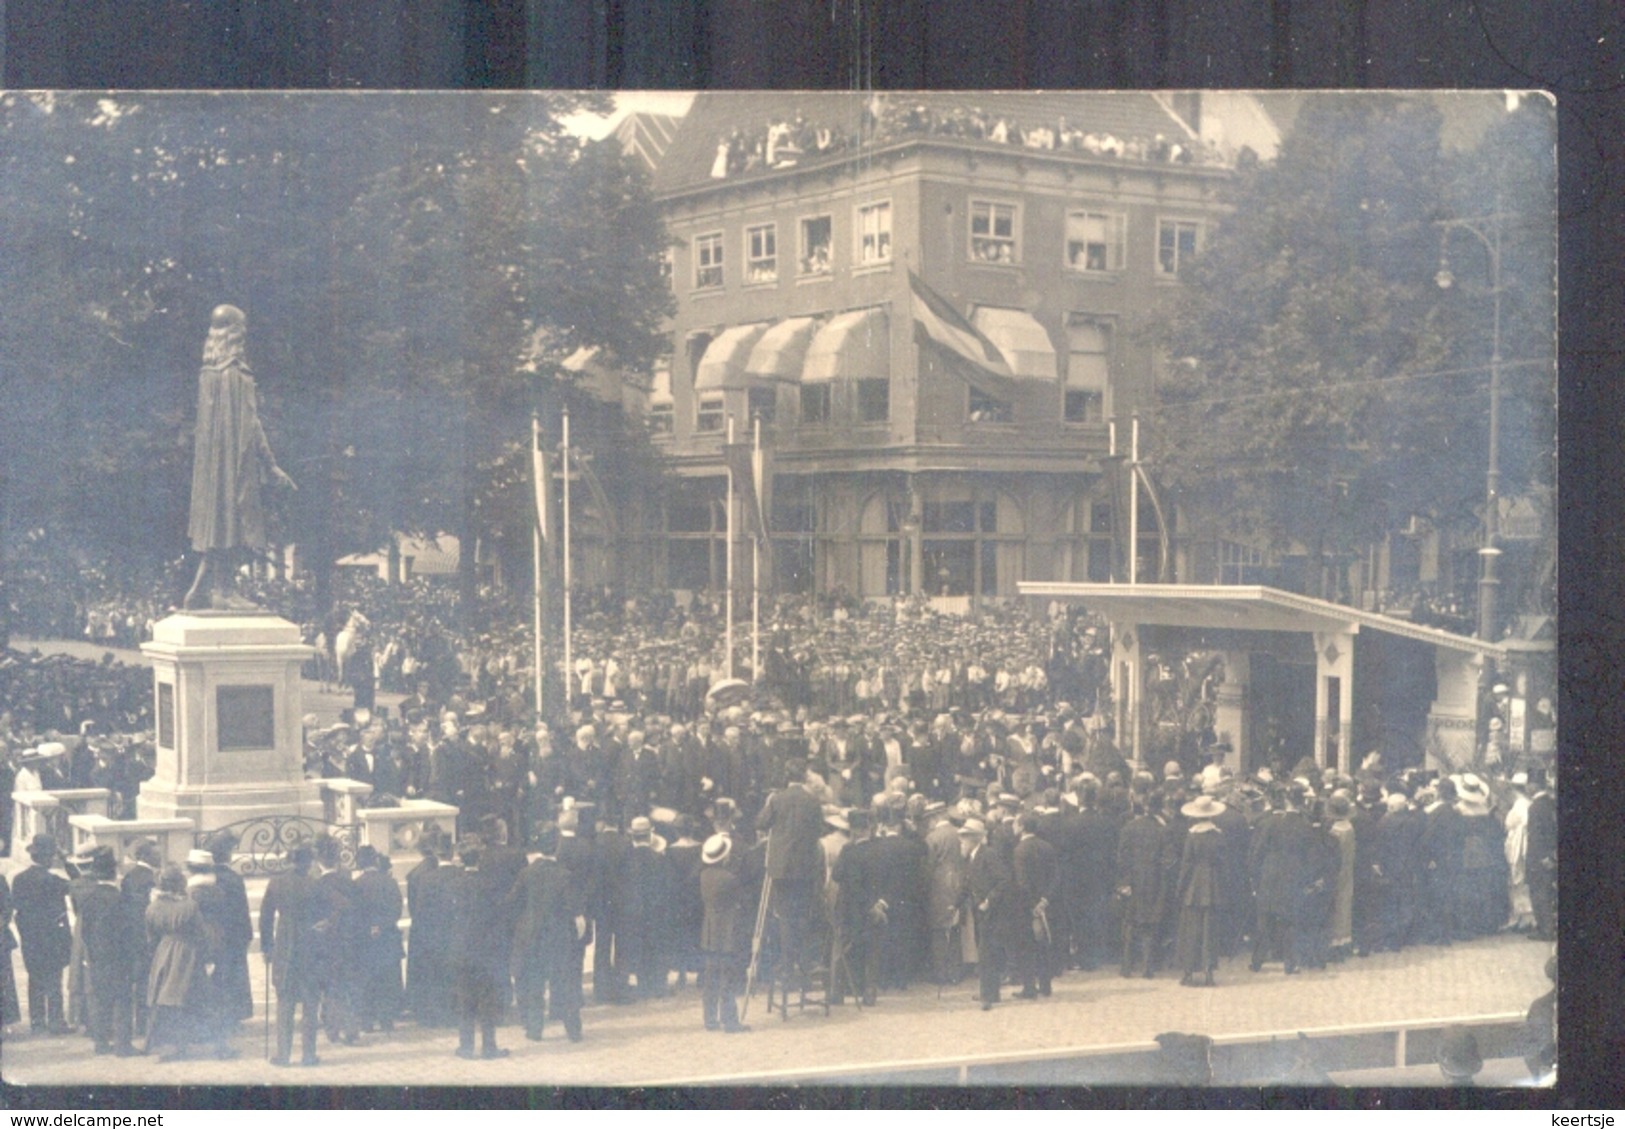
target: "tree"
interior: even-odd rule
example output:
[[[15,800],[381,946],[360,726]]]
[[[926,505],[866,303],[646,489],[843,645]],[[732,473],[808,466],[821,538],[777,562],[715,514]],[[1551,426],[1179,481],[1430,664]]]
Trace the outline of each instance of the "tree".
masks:
[[[1440,109],[1427,95],[1309,96],[1275,161],[1238,170],[1228,194],[1229,214],[1216,227],[1158,328],[1158,345],[1168,359],[1153,422],[1157,468],[1182,506],[1208,532],[1265,540],[1278,550],[1301,545],[1318,564],[1350,555],[1419,514],[1458,530],[1472,528],[1483,497],[1487,374],[1482,328],[1469,329],[1446,307],[1437,284],[1441,218],[1452,213],[1462,174],[1441,150]],[[1317,567],[1310,584],[1324,592]]]
[[[528,436],[532,409],[556,418],[565,358],[578,349],[597,346],[630,370],[646,369],[662,346],[660,327],[672,301],[659,266],[665,239],[644,178],[611,145],[579,145],[558,127],[559,118],[590,101],[589,95],[475,95],[413,107],[404,159],[366,185],[347,218],[342,242],[358,252],[349,258],[339,303],[349,329],[345,366],[379,411],[357,429],[355,472],[368,477],[381,524],[394,529],[456,529],[463,543],[461,584],[466,607],[475,593],[474,543],[502,523],[487,515],[486,481]]]
[[[214,93],[170,95],[0,95],[0,224],[7,233],[7,254],[0,257],[0,367],[8,524],[13,532],[49,525],[89,550],[160,565],[184,552],[192,416],[199,352],[210,309],[228,300],[249,314],[249,348],[274,449],[301,489],[281,502],[281,539],[302,545],[325,607],[331,563],[345,552],[374,548],[396,530],[463,533],[470,596],[484,476],[526,434],[531,406],[563,377],[558,362],[579,346],[600,345],[636,371],[651,362],[671,299],[659,267],[665,237],[643,181],[611,146],[583,146],[558,124],[573,109],[607,104],[601,95],[386,96]]]

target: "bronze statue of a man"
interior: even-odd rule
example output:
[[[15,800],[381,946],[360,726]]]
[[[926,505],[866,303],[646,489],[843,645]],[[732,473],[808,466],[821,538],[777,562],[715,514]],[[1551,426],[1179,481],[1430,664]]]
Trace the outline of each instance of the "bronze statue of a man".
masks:
[[[185,608],[241,608],[254,606],[231,591],[242,551],[264,550],[267,540],[260,490],[268,479],[294,489],[293,482],[276,463],[258,417],[256,385],[245,358],[246,317],[240,309],[223,304],[213,311],[200,370],[189,530],[192,547],[203,555],[198,572],[182,603]]]

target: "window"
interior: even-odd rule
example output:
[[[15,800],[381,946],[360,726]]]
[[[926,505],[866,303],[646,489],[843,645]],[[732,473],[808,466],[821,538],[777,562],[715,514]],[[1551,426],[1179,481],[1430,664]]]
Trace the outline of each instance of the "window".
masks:
[[[656,435],[669,435],[673,433],[674,427],[674,404],[669,402],[651,404],[647,418],[652,433]]]
[[[831,401],[829,384],[820,383],[800,386],[801,423],[806,424],[823,424],[829,422]]]
[[[888,421],[889,416],[889,381],[885,379],[861,379],[856,382],[859,420],[867,423]]]
[[[891,258],[891,208],[889,202],[881,202],[860,207],[857,212],[858,222],[858,265],[870,265],[889,262]]]
[[[972,261],[983,263],[1014,264],[1019,259],[1016,235],[1016,205],[971,200],[970,205],[970,256]]]
[[[1066,220],[1066,265],[1069,269],[1084,272],[1113,272],[1123,269],[1126,220],[1122,215],[1081,211],[1068,213]]]
[[[748,390],[748,404],[749,418],[753,420],[759,419],[763,424],[771,425],[775,419],[776,410],[777,390],[772,387],[753,387]]]
[[[694,241],[695,255],[695,289],[721,288],[724,284],[723,263],[723,241],[721,233],[713,233],[696,237]]]
[[[1068,358],[1064,399],[1064,420],[1068,423],[1082,423],[1095,424],[1103,422],[1107,413],[1106,402],[1109,389],[1110,362],[1110,325],[1089,320],[1074,320],[1068,324]]]
[[[799,273],[804,276],[830,275],[832,268],[832,221],[829,215],[803,218],[800,222],[800,244]]]
[[[724,406],[723,397],[719,395],[701,395],[698,405],[696,421],[696,430],[700,432],[716,432],[724,429]]]
[[[971,423],[991,422],[1006,423],[1011,422],[1013,418],[1012,404],[989,395],[972,386],[969,391],[968,416]]]
[[[1193,221],[1161,220],[1158,227],[1157,274],[1164,277],[1175,277],[1195,254],[1199,245],[1200,225]]]
[[[746,264],[746,282],[753,284],[772,282],[777,280],[776,225],[768,224],[746,228],[747,259]]]

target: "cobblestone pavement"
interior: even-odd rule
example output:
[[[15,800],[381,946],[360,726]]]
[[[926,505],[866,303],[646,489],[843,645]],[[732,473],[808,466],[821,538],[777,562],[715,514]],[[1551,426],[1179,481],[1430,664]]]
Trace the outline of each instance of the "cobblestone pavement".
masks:
[[[1070,1048],[1142,1047],[1163,1031],[1198,1032],[1221,1038],[1403,1024],[1419,1021],[1521,1017],[1530,1002],[1549,987],[1542,970],[1551,947],[1516,936],[1497,936],[1446,948],[1416,947],[1287,977],[1277,966],[1253,975],[1242,958],[1221,968],[1217,989],[1183,989],[1174,976],[1125,980],[1113,972],[1071,973],[1056,982],[1052,999],[1031,1001],[1008,1000],[984,1015],[972,997],[973,979],[941,991],[926,985],[881,997],[878,1006],[860,1011],[854,1005],[769,1016],[760,991],[749,1006],[750,1033],[731,1035],[704,1031],[698,992],[692,983],[663,1000],[620,1007],[591,1005],[584,1013],[585,1041],[572,1045],[553,1024],[540,1044],[527,1042],[517,1025],[499,1028],[499,1042],[513,1053],[508,1059],[468,1062],[454,1057],[455,1031],[402,1025],[391,1035],[368,1034],[357,1048],[322,1043],[320,1066],[278,1069],[264,1061],[263,964],[253,958],[257,1012],[235,1039],[241,1058],[224,1062],[208,1059],[162,1064],[150,1057],[121,1059],[93,1055],[87,1037],[8,1037],[0,1049],[0,1072],[10,1084],[162,1085],[539,1086],[780,1083],[795,1079],[829,1082],[937,1061],[950,1065],[968,1056],[1018,1062]]]

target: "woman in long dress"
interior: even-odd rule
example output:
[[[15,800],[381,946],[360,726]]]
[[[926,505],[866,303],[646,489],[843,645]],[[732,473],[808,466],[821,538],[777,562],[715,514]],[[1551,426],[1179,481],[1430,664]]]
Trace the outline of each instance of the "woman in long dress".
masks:
[[[1512,782],[1514,799],[1505,816],[1504,852],[1507,864],[1507,881],[1510,916],[1503,929],[1524,932],[1532,931],[1535,923],[1527,877],[1528,814],[1530,805],[1526,774],[1521,772],[1513,775]]]
[[[1329,929],[1330,958],[1337,961],[1345,960],[1353,951],[1353,918],[1356,835],[1351,819],[1352,805],[1347,796],[1340,791],[1329,797],[1326,808],[1328,831],[1337,848],[1335,880]]]
[[[1175,959],[1183,974],[1180,983],[1185,986],[1213,986],[1217,957],[1215,916],[1222,900],[1219,869],[1223,834],[1212,820],[1226,810],[1226,804],[1205,795],[1181,807],[1181,814],[1192,821],[1186,833],[1177,886],[1179,914],[1175,948]]]
[[[187,896],[186,877],[178,867],[170,865],[160,874],[154,898],[145,915],[148,937],[153,956],[148,985],[150,1019],[146,1047],[148,1053],[163,1046],[170,1048],[159,1059],[165,1062],[186,1058],[191,1045],[206,1039],[208,980],[204,960],[208,947],[207,928],[198,904]]]

